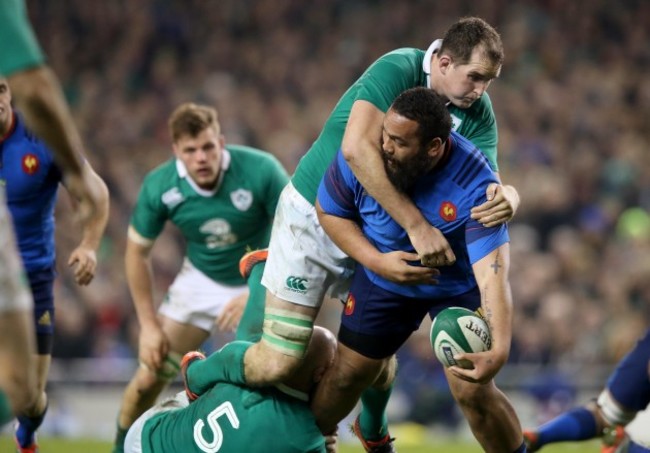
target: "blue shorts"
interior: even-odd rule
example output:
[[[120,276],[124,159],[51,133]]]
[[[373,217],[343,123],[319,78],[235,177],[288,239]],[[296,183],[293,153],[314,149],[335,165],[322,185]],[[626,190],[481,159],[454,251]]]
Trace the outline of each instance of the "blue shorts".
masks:
[[[646,453],[650,452],[650,448],[645,447],[633,441],[631,441],[628,447],[627,453]]]
[[[627,409],[639,411],[644,410],[650,402],[650,378],[648,375],[648,367],[650,360],[650,329],[648,329],[643,337],[635,346],[619,363],[607,383],[607,388],[617,402]]]
[[[377,359],[389,357],[395,353],[414,331],[418,330],[423,318],[428,313],[432,320],[440,311],[448,307],[464,307],[474,311],[480,307],[480,293],[477,286],[465,293],[455,296],[432,299],[411,298],[385,290],[371,282],[362,268],[358,268],[354,275],[351,285],[350,292],[341,317],[341,325],[338,336],[341,343],[366,357]]]
[[[51,354],[52,348],[52,337],[54,333],[54,324],[55,316],[53,288],[56,273],[53,267],[47,269],[28,272],[27,274],[34,301],[34,316],[35,328],[37,339],[37,348],[39,354]]]

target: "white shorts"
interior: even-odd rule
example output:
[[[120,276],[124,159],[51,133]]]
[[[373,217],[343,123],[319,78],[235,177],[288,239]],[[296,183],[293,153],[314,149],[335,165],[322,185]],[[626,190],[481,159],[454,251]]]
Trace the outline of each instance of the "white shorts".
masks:
[[[200,271],[186,258],[183,263],[181,270],[170,287],[166,296],[159,309],[159,313],[178,322],[193,325],[208,332],[212,331],[216,319],[222,312],[226,304],[236,297],[248,291],[247,285],[228,286],[217,283]]]
[[[176,394],[175,396],[163,401],[149,409],[138,418],[129,429],[124,444],[124,453],[142,453],[142,440],[141,438],[143,429],[146,422],[155,415],[159,413],[183,408],[189,406],[189,401],[184,390]]]
[[[320,308],[326,295],[342,300],[346,299],[354,269],[354,262],[341,250],[335,245],[323,229],[318,220],[315,208],[289,183],[282,192],[276,210],[269,249],[269,253],[262,280],[262,284],[273,294],[280,299],[300,305]]]
[[[30,290],[27,285],[27,280],[22,267],[22,262],[19,255],[10,214],[6,206],[4,188],[0,188],[0,312],[19,311],[24,311],[33,310],[33,299]]]

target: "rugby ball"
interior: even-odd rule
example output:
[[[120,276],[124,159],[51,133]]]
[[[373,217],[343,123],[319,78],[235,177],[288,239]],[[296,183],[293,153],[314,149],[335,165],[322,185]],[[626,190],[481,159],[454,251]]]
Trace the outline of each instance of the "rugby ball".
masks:
[[[434,318],[430,332],[430,340],[435,355],[440,362],[446,367],[457,365],[463,368],[473,368],[470,361],[455,361],[454,356],[459,353],[466,352],[481,352],[489,350],[491,346],[491,335],[486,322],[474,312],[465,308],[457,307],[450,307],[443,310]]]

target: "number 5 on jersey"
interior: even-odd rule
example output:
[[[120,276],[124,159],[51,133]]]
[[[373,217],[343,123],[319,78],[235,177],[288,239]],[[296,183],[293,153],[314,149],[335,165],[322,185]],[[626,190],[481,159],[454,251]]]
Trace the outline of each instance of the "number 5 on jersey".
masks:
[[[194,424],[194,440],[199,449],[206,453],[217,453],[221,448],[223,441],[223,432],[218,421],[219,417],[225,415],[233,428],[238,430],[240,423],[236,415],[233,406],[229,401],[223,403],[207,415],[207,422],[213,434],[213,440],[209,443],[203,436],[202,431],[205,425],[204,421],[200,419]]]

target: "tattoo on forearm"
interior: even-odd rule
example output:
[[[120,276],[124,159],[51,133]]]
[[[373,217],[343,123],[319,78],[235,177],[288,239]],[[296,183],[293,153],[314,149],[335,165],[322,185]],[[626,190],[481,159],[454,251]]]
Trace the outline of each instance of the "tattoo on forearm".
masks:
[[[482,292],[483,296],[482,307],[484,320],[492,332],[493,329],[492,320],[493,314],[492,310],[490,306],[490,301],[487,296],[488,292],[488,286],[484,287]]]
[[[498,274],[499,270],[502,266],[499,262],[500,253],[498,250],[495,258],[494,263],[490,265],[494,270],[494,275]]]

